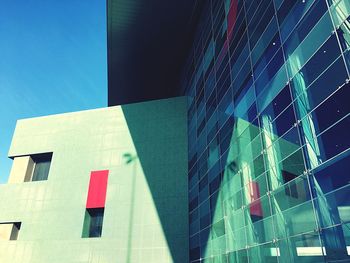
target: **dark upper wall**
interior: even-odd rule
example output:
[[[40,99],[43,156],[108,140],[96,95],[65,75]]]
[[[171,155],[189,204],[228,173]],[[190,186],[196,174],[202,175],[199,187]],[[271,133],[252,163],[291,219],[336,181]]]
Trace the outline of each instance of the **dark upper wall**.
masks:
[[[199,5],[196,0],[178,0],[174,1],[158,0],[107,0],[108,46],[108,102],[109,106],[169,97],[179,95],[178,86],[181,69],[193,36],[190,24],[195,24]]]

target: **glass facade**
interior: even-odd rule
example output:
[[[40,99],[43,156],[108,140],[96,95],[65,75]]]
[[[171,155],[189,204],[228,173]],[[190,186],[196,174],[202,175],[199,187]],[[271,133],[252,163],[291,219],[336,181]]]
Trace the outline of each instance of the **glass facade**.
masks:
[[[350,147],[349,131],[350,127],[350,86],[349,82],[350,54],[350,2],[346,0],[207,0],[204,5],[192,49],[182,79],[182,88],[188,97],[189,187],[190,262],[330,262],[350,260]]]

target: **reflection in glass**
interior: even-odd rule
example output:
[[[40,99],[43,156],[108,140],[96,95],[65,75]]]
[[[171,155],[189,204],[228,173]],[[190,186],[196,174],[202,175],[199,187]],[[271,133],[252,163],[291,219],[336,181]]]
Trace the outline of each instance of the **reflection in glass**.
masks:
[[[348,0],[304,1],[269,0],[231,1],[217,1],[204,5],[205,15],[201,18],[183,85],[191,98],[189,110],[189,160],[191,262],[320,262],[335,260],[348,260],[350,233],[349,186],[350,142],[349,138],[350,122],[349,94],[350,42],[350,4]]]

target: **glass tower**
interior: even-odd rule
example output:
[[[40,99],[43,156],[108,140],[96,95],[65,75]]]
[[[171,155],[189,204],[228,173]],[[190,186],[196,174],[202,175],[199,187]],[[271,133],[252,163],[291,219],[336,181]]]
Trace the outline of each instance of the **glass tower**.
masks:
[[[350,57],[350,0],[209,0],[204,2],[194,41],[181,82],[183,93],[188,96],[189,186],[190,262],[350,262],[350,86],[349,81]]]

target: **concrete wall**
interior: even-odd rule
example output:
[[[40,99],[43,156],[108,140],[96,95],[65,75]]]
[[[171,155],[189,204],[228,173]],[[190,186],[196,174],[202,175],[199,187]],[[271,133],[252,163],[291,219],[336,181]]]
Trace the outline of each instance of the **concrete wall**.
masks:
[[[98,263],[127,262],[188,262],[187,137],[186,102],[184,98],[169,99],[129,105],[22,120],[18,121],[9,153],[11,157],[48,152],[53,152],[51,167],[47,181],[15,183],[0,186],[0,222],[22,222],[17,241],[0,241],[0,263],[71,263],[94,262]],[[102,234],[102,238],[81,238],[90,173],[91,171],[109,169],[107,193]],[[126,163],[125,154],[132,156],[133,161]]]
[[[0,224],[0,240],[3,241],[9,241],[11,237],[11,235],[13,228],[13,223],[2,223],[4,224]]]
[[[14,159],[12,167],[8,181],[8,183],[17,183],[26,182],[30,181],[32,176],[34,167],[34,163],[31,157],[29,156],[19,156],[15,158]]]

